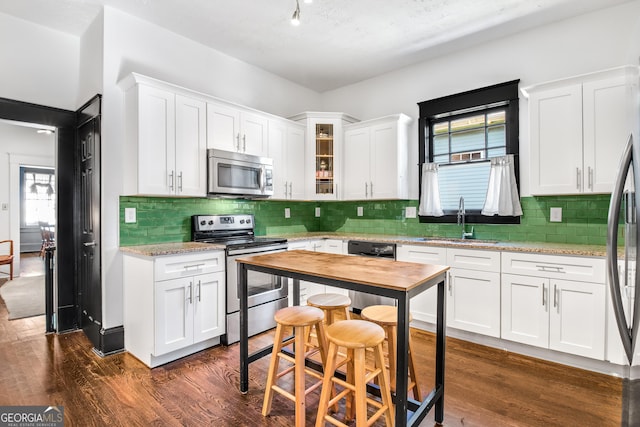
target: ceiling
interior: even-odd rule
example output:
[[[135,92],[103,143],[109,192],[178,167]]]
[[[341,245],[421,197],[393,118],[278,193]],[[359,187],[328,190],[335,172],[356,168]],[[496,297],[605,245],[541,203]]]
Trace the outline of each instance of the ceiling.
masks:
[[[318,92],[334,89],[488,40],[508,35],[522,30],[628,1],[620,0],[315,0],[309,5],[300,0],[301,24],[296,28],[289,23],[297,0],[0,0],[0,12],[71,34],[80,36],[105,5],[153,23]]]

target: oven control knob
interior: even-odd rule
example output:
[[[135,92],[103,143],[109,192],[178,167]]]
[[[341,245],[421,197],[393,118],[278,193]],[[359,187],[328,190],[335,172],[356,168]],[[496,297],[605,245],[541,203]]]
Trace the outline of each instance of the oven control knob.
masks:
[[[200,225],[204,226],[205,224],[206,226],[206,222],[207,221],[204,220],[200,221]]]
[[[213,219],[212,221],[211,219],[208,223],[209,225],[213,225],[214,223]]]
[[[251,219],[247,219],[246,222],[248,224],[252,223],[251,222]]]
[[[244,224],[245,220],[241,219],[240,222],[240,224]]]

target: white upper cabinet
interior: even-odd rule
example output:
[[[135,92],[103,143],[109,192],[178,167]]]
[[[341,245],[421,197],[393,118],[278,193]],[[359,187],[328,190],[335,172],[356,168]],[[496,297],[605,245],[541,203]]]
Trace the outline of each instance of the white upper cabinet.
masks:
[[[305,159],[304,157],[305,127],[299,124],[284,120],[270,119],[268,126],[268,151],[267,156],[273,159],[274,173],[274,193],[273,198],[278,199],[288,199],[301,200],[305,198],[304,173],[304,167]]]
[[[535,195],[596,193],[611,193],[622,151],[630,133],[637,127],[638,105],[634,102],[637,91],[637,67],[624,67],[617,69],[539,85],[524,89],[529,95],[531,157],[530,192]]]
[[[407,115],[400,114],[358,123],[345,126],[343,200],[380,199],[408,199],[408,127],[411,121]]]
[[[242,109],[220,103],[208,102],[207,107],[207,147],[253,155],[264,156],[267,150],[268,119],[266,115],[262,115],[257,112]]]
[[[155,80],[133,74],[122,82],[125,92],[126,115],[125,120],[127,144],[125,145],[124,166],[124,194],[170,195],[185,196],[206,196],[206,129],[205,102],[200,99],[179,94]]]
[[[342,113],[306,112],[290,118],[292,120],[306,124],[307,133],[305,155],[305,194],[307,198],[314,200],[342,200],[342,186],[344,182],[341,176],[343,157],[343,149],[344,127],[347,123],[352,123],[357,120]]]

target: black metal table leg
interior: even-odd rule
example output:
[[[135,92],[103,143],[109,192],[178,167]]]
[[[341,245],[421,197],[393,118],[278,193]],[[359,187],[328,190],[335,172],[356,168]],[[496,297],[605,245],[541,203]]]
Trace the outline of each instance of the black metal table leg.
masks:
[[[443,424],[444,414],[444,388],[445,382],[444,378],[445,372],[445,368],[446,318],[446,298],[445,281],[443,280],[437,284],[437,323],[436,327],[437,331],[436,336],[436,368],[435,377],[436,389],[440,389],[441,393],[439,398],[436,403],[435,408],[435,421],[439,424]]]
[[[238,295],[240,302],[239,320],[240,322],[240,337],[239,341],[240,359],[240,392],[244,394],[248,393],[249,380],[248,365],[249,367],[248,352],[248,318],[247,285],[247,270],[246,265],[242,263],[238,263],[237,269],[238,271]]]
[[[297,305],[296,306],[300,305],[300,281],[301,280],[293,278],[295,279],[292,279],[293,301],[293,305]]]
[[[408,357],[409,327],[409,299],[408,294],[404,293],[398,297],[397,318],[396,367],[396,379],[395,402],[396,407],[395,418],[395,426],[407,426],[407,407],[408,403],[407,399],[408,377]]]

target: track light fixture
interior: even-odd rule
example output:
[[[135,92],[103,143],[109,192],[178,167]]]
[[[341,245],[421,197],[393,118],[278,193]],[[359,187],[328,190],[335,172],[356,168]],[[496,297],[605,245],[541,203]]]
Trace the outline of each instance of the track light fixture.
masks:
[[[296,26],[300,25],[300,13],[299,0],[296,0],[296,8],[293,14],[291,19],[291,23],[292,25]]]

